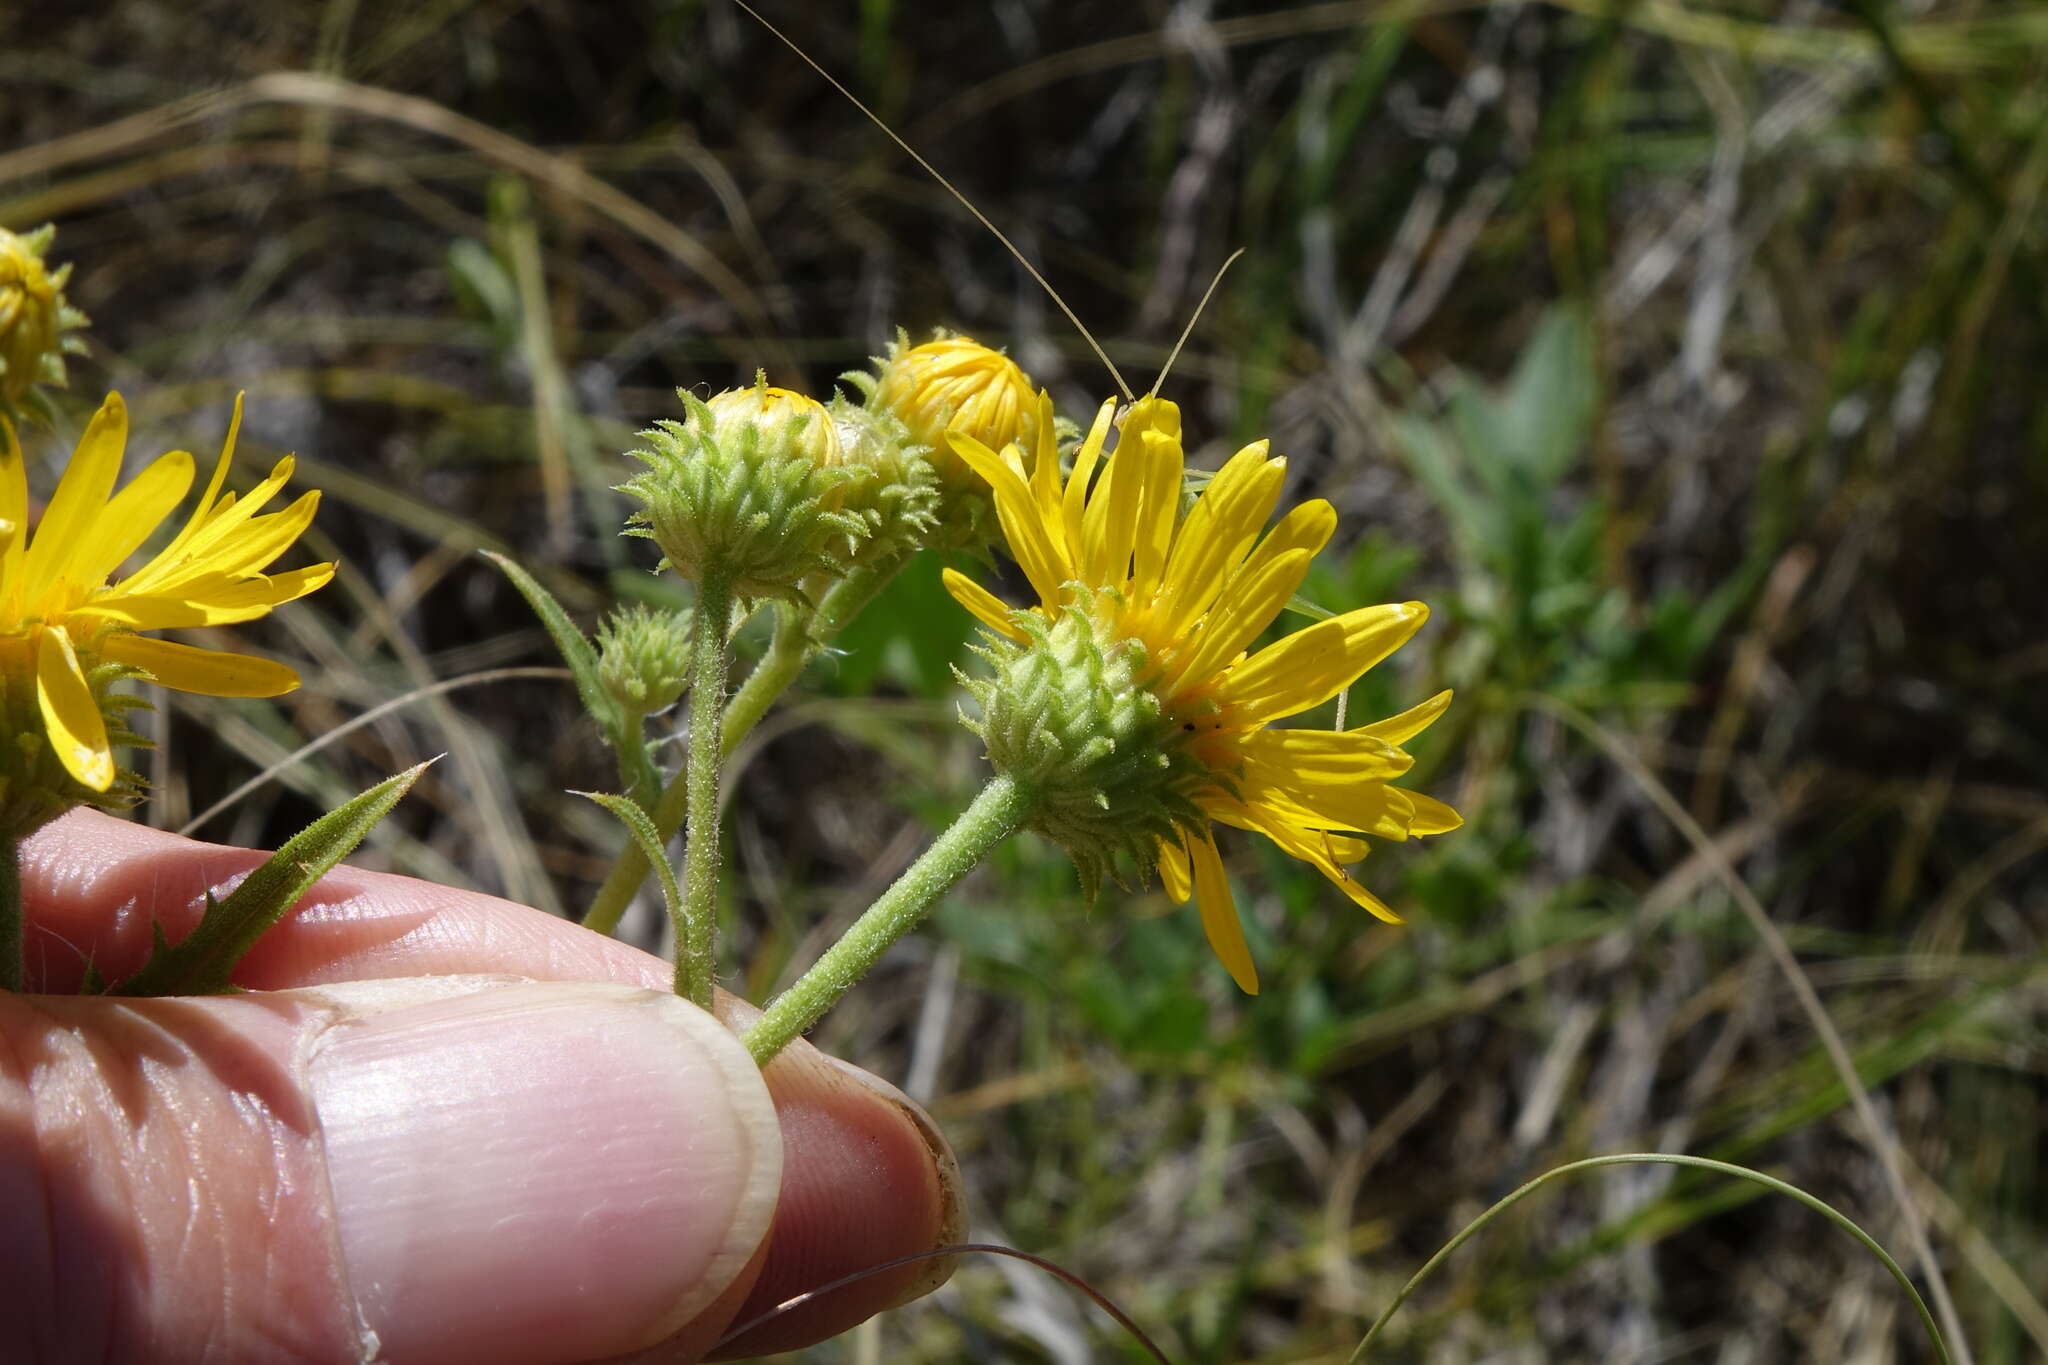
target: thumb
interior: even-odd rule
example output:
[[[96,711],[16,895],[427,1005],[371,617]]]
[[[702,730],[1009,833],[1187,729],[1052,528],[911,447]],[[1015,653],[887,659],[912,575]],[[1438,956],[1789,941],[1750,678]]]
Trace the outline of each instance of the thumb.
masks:
[[[287,1359],[551,1365],[630,1353],[664,1341],[682,1358],[714,1338],[751,1283],[777,1198],[783,1158],[775,1113],[759,1073],[731,1033],[675,996],[620,985],[441,976],[201,999],[127,999],[0,995],[0,1279],[0,1336],[29,1360],[226,1361]]]

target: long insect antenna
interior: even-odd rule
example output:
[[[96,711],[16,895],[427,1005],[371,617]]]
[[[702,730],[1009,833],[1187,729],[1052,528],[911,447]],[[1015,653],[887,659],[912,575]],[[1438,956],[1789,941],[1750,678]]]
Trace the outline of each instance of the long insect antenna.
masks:
[[[929,162],[825,68],[745,0],[733,2],[789,48],[888,137],[984,226],[1011,254],[1068,319],[1109,372],[1125,401],[1134,401],[1134,395],[1110,357],[1071,308],[1018,247],[984,213]]]
[[[1227,271],[1244,252],[1245,248],[1237,248],[1219,267],[1180,334],[1147,397],[1156,397],[1188,339]]]

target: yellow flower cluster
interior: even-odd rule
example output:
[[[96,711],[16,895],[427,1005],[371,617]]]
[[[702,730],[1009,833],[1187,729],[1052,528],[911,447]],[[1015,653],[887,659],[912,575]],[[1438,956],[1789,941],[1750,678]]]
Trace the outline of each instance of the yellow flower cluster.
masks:
[[[1106,634],[1142,646],[1146,663],[1140,679],[1197,770],[1192,790],[1175,793],[1200,813],[1176,817],[1176,836],[1159,841],[1156,866],[1176,902],[1195,896],[1211,947],[1244,990],[1256,992],[1257,979],[1211,828],[1211,821],[1262,834],[1333,881],[1355,902],[1384,921],[1398,917],[1345,869],[1368,851],[1362,834],[1399,839],[1454,830],[1459,815],[1434,798],[1388,785],[1413,762],[1400,746],[1445,712],[1448,691],[1392,718],[1340,731],[1274,726],[1329,700],[1410,638],[1428,616],[1421,602],[1374,606],[1343,612],[1252,653],[1251,647],[1286,607],[1336,526],[1334,510],[1321,499],[1297,505],[1266,529],[1281,494],[1285,465],[1260,441],[1239,451],[1190,502],[1184,495],[1185,465],[1178,408],[1152,397],[1131,406],[1109,454],[1117,404],[1105,402],[1063,477],[1049,398],[1040,395],[1029,464],[1019,444],[998,453],[968,434],[950,434],[955,453],[991,488],[1004,537],[1039,600],[1033,611],[1055,619],[1068,609],[1109,610]],[[1031,637],[1009,606],[950,568],[944,578],[952,595],[994,631],[1022,645]],[[1184,763],[1164,778],[1186,784]]]

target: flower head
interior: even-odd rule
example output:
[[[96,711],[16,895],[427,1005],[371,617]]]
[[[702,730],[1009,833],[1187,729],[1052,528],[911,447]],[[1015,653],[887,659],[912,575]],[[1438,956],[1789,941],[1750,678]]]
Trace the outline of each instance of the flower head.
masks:
[[[869,407],[900,420],[912,440],[922,445],[943,493],[940,534],[931,542],[942,547],[977,547],[986,541],[987,488],[950,448],[948,432],[959,432],[989,448],[998,450],[1014,442],[1034,444],[1039,409],[1031,382],[1010,358],[965,336],[943,336],[913,347],[901,333],[872,376],[856,372],[843,377],[866,392]]]
[[[0,227],[0,415],[32,401],[37,384],[64,385],[66,378],[64,354],[81,350],[83,344],[68,333],[86,324],[85,316],[67,304],[62,291],[71,271],[69,264],[52,270],[45,264],[45,255],[54,238],[54,228],[49,225],[23,236]]]
[[[944,494],[923,445],[910,435],[901,420],[886,410],[853,403],[840,394],[828,406],[842,446],[848,479],[841,508],[864,523],[865,532],[850,562],[855,566],[897,562],[932,543],[944,510]]]
[[[174,537],[134,572],[109,580],[186,495],[194,476],[194,458],[183,450],[162,455],[116,493],[127,433],[126,408],[113,393],[92,418],[32,535],[25,463],[11,427],[0,421],[6,448],[0,452],[0,686],[6,690],[6,724],[1,825],[16,834],[35,809],[50,807],[41,818],[115,788],[120,777],[111,752],[114,739],[129,740],[117,716],[133,700],[108,696],[106,686],[124,676],[144,676],[176,690],[228,697],[276,696],[299,685],[295,671],[276,661],[147,638],[140,632],[250,621],[325,584],[335,572],[332,562],[274,574],[263,573],[310,525],[320,494],[307,491],[281,512],[257,515],[294,472],[288,455],[244,498],[223,490],[240,420],[240,401],[206,491]]]
[[[634,716],[654,715],[674,705],[687,690],[690,649],[690,620],[687,613],[661,610],[638,604],[616,611],[598,630],[599,678],[611,700],[622,710]]]
[[[1249,648],[1286,606],[1335,528],[1335,512],[1321,499],[1300,504],[1266,529],[1283,487],[1284,465],[1262,441],[1240,450],[1191,502],[1184,499],[1184,463],[1178,409],[1164,400],[1142,399],[1127,414],[1113,455],[1105,456],[1116,404],[1104,404],[1063,480],[1052,434],[1050,400],[1041,394],[1031,466],[1015,445],[999,455],[972,437],[953,435],[954,451],[990,486],[1006,540],[1040,601],[1029,613],[1016,612],[962,575],[946,570],[948,590],[992,630],[992,653],[1047,656],[1069,618],[1083,615],[1091,643],[1079,656],[1113,657],[1120,646],[1143,654],[1130,679],[1093,689],[1088,669],[1067,669],[1067,687],[1100,692],[1095,706],[1108,718],[1119,690],[1142,689],[1157,717],[1123,734],[1149,746],[1150,784],[1132,790],[1133,754],[1093,790],[1102,825],[1126,832],[1121,846],[1040,822],[1036,828],[1067,845],[1085,874],[1114,852],[1135,852],[1144,872],[1156,867],[1175,901],[1196,897],[1209,943],[1243,990],[1256,991],[1256,977],[1211,829],[1212,821],[1259,833],[1320,871],[1375,917],[1394,922],[1398,917],[1345,870],[1368,851],[1361,834],[1397,839],[1454,830],[1461,819],[1439,800],[1388,785],[1413,762],[1400,745],[1434,721],[1450,703],[1448,691],[1396,717],[1341,731],[1273,727],[1327,701],[1406,641],[1428,616],[1421,603],[1374,606],[1338,614],[1250,654]],[[1045,781],[990,744],[991,758],[1028,782]],[[991,685],[983,683],[984,731],[990,726]],[[1150,849],[1128,847],[1132,830],[1153,841]],[[1036,675],[1006,659],[998,672]],[[1104,723],[1099,734],[1116,744],[1115,726]],[[1027,698],[1010,698],[1011,711],[1034,704]],[[1094,762],[1111,758],[1098,743]]]
[[[642,502],[627,531],[656,541],[667,565],[694,583],[718,576],[738,597],[799,600],[804,579],[842,568],[865,531],[862,520],[839,510],[848,476],[839,435],[827,410],[813,399],[761,383],[701,401],[680,390],[686,421],[665,420],[641,434],[648,447],[628,453],[649,467],[620,488]]]

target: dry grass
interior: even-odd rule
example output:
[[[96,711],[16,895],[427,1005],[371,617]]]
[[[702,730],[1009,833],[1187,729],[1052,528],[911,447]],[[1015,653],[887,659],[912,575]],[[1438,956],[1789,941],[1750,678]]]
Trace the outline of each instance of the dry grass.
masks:
[[[1241,1000],[1155,893],[1079,913],[1068,872],[1037,847],[1013,848],[825,1025],[824,1040],[926,1097],[962,1150],[980,1235],[1054,1257],[1123,1302],[1182,1360],[1339,1361],[1413,1266],[1495,1196],[1560,1160],[1634,1147],[1696,1152],[1766,1167],[1836,1202],[1910,1263],[1909,1221],[1809,1019],[1731,896],[1733,870],[1806,969],[1857,1067],[1985,1365],[2048,1357],[2044,1043],[2048,1043],[2048,636],[2037,590],[2048,527],[2043,371],[2048,79],[2040,5],[1383,4],[909,7],[867,0],[844,14],[772,13],[1019,239],[1142,389],[1223,257],[1247,248],[1167,385],[1211,456],[1260,433],[1290,457],[1291,493],[1332,497],[1356,540],[1314,588],[1325,600],[1421,595],[1440,612],[1408,672],[1361,688],[1360,711],[1455,681],[1462,701],[1420,780],[1474,817],[1434,850],[1384,850],[1365,871],[1413,920],[1403,933],[1360,926],[1320,886],[1246,847],[1236,865],[1269,989]],[[1071,412],[1090,409],[1107,381],[1043,296],[986,235],[774,42],[724,5],[342,0],[262,9],[206,1],[15,9],[0,21],[0,224],[55,220],[95,337],[72,406],[120,385],[150,445],[214,443],[234,389],[249,390],[248,448],[300,451],[345,578],[271,638],[310,684],[277,709],[181,698],[163,714],[150,820],[175,827],[305,741],[422,688],[207,821],[202,836],[273,844],[314,810],[432,752],[451,751],[379,843],[386,864],[563,909],[583,903],[619,836],[566,789],[604,780],[605,758],[558,680],[492,670],[551,665],[543,635],[474,549],[515,554],[577,610],[663,589],[616,530],[617,450],[683,386],[718,388],[753,372],[820,389],[904,326],[954,325],[1007,345]],[[1395,1322],[1380,1359],[1426,1361],[1930,1360],[1917,1323],[1879,1268],[1800,1209],[1665,1169],[1596,1176],[1489,1230]],[[966,632],[920,577],[752,748],[736,798],[732,981],[757,999],[905,862],[980,771],[950,712],[946,664]],[[1063,1290],[995,1263],[815,1360],[1135,1359]],[[1458,415],[1505,384],[1559,301],[1588,319],[1584,357],[1538,376],[1485,436]],[[1500,483],[1540,430],[1557,433],[1555,461]],[[1560,720],[1554,702],[1596,717],[1618,755]],[[1688,842],[1650,790],[1669,790],[1706,842]]]

